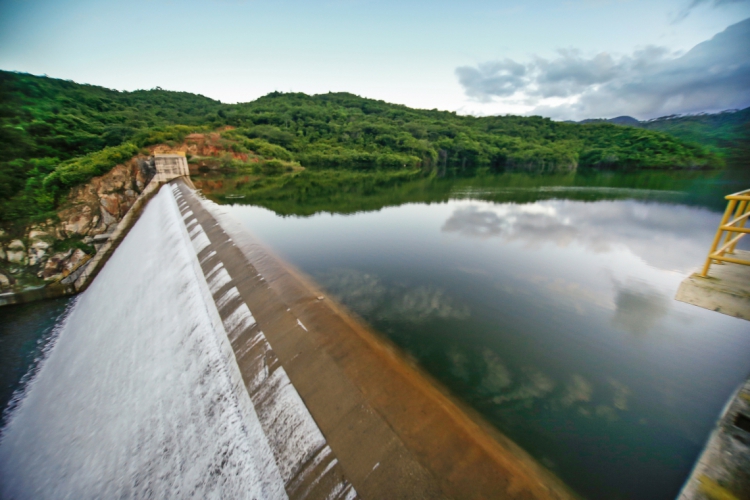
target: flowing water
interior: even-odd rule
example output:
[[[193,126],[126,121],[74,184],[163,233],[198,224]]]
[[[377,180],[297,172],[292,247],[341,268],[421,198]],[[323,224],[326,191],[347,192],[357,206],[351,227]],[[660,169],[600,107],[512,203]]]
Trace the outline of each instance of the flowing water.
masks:
[[[0,496],[7,498],[209,498],[285,498],[284,483],[241,378],[233,354],[170,190],[165,189],[150,202],[142,217],[89,288],[81,295],[60,325],[53,346],[10,417],[0,444]]]
[[[55,336],[54,326],[64,313],[70,301],[69,297],[51,300],[10,306],[0,308],[0,411],[3,415],[2,425],[15,406],[23,393],[23,389],[34,374]]]
[[[424,181],[352,195],[331,192],[317,197],[308,191],[304,198],[261,200],[268,207],[236,204],[239,196],[254,199],[244,180],[233,192],[231,180],[213,186],[197,177],[208,196],[234,204],[225,208],[256,235],[405,350],[450,389],[584,496],[593,499],[668,499],[677,495],[728,397],[750,371],[750,323],[672,300],[679,283],[704,260],[723,209],[722,195],[740,188],[717,178],[709,182],[697,175],[648,174],[625,176],[610,174],[591,178],[508,176],[503,178]]]

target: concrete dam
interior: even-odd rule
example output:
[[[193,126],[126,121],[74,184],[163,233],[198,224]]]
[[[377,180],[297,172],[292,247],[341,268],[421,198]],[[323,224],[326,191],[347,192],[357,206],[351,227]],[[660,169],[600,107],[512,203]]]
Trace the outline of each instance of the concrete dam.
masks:
[[[55,342],[4,431],[0,448],[0,493],[3,498],[278,498],[347,499],[446,498],[565,499],[575,497],[559,480],[402,357],[400,352],[320,291],[311,281],[275,257],[217,206],[199,196],[186,178],[177,178],[159,189],[92,283],[76,299],[59,328]]]

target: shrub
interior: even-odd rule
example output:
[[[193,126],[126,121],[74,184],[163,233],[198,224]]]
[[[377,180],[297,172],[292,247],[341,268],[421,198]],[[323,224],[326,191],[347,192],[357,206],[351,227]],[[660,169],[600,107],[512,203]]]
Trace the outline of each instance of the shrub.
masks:
[[[105,148],[100,151],[67,161],[57,166],[57,168],[43,179],[42,183],[45,190],[52,191],[59,189],[67,189],[86,182],[96,176],[104,174],[116,165],[129,160],[139,152],[139,147],[132,143],[126,143],[119,146]]]

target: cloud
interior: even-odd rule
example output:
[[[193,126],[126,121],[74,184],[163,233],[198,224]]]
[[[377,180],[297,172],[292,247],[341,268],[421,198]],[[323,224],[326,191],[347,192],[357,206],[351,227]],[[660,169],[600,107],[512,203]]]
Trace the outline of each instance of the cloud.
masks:
[[[492,96],[506,97],[514,94],[519,88],[523,88],[528,82],[526,76],[527,68],[523,65],[508,59],[502,61],[498,61],[481,64],[476,68],[468,67],[458,67],[456,73],[468,96],[475,98],[481,101],[490,101]]]
[[[661,318],[667,314],[671,300],[663,294],[643,283],[630,283],[626,285],[616,284],[616,309],[612,322],[617,326],[636,334],[645,334],[654,328]],[[619,408],[618,404],[627,406],[621,395],[615,395],[615,406]]]
[[[705,241],[710,241],[716,227],[716,214],[710,211],[687,206],[626,200],[600,203],[594,213],[587,202],[559,200],[540,201],[535,204],[498,204],[477,200],[468,200],[458,204],[441,228],[442,232],[468,238],[484,239],[497,238],[510,242],[517,241],[529,248],[538,248],[548,245],[563,247],[575,244],[597,253],[609,252],[620,247],[625,247],[654,268],[687,272],[705,258]],[[653,245],[654,234],[659,234],[661,245]]]
[[[510,59],[456,68],[456,74],[467,96],[480,103],[498,102],[512,104],[525,103],[529,113],[564,119],[611,117],[625,114],[646,118],[675,114],[718,111],[750,106],[750,24],[750,18],[729,27],[709,40],[698,44],[685,54],[679,56],[662,47],[650,46],[635,51],[631,54],[617,56],[603,52],[590,57],[574,49],[560,50],[555,58],[548,59],[537,57],[525,64]]]
[[[691,13],[693,9],[703,4],[709,4],[713,7],[717,7],[730,4],[745,3],[749,0],[692,0],[678,15],[674,22],[678,22],[684,19]]]

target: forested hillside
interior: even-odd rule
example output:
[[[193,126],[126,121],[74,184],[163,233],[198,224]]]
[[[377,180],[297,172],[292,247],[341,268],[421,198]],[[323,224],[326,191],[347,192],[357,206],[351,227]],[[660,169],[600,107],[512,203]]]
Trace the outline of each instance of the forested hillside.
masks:
[[[246,149],[269,158],[297,162],[306,168],[375,171],[411,169],[448,175],[466,175],[510,169],[526,169],[536,171],[568,171],[578,168],[700,168],[721,166],[721,158],[701,146],[686,143],[664,133],[603,123],[584,125],[556,122],[540,117],[470,117],[442,111],[417,110],[342,93],[315,95],[273,93],[249,103],[229,105],[198,95],[154,89],[146,91],[122,92],[60,80],[0,71],[0,219],[30,217],[53,209],[66,190],[102,173],[152,144],[181,140],[191,132],[216,130],[225,126],[237,127],[231,132],[236,148]]]
[[[685,142],[702,145],[725,159],[734,158],[750,158],[750,107],[742,110],[728,110],[720,113],[687,115],[672,115],[644,121],[640,121],[630,116],[622,116],[610,119],[589,119],[578,122],[580,124],[596,124],[607,123],[635,127],[667,133]]]
[[[741,155],[747,158],[750,147],[750,107],[742,110],[721,112],[723,113],[679,116],[669,116],[647,121],[640,122],[639,126],[643,128],[667,133],[684,141],[703,145],[724,156]]]

